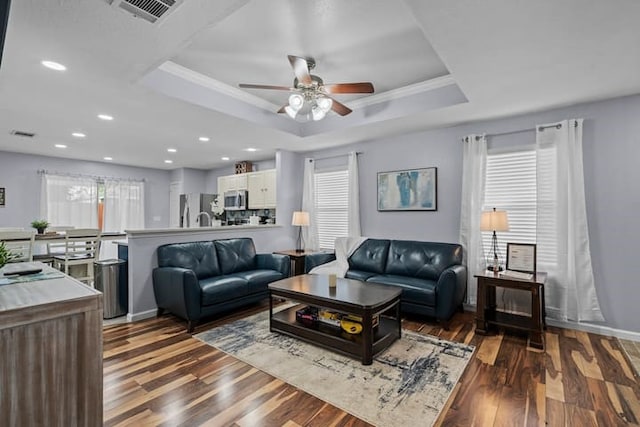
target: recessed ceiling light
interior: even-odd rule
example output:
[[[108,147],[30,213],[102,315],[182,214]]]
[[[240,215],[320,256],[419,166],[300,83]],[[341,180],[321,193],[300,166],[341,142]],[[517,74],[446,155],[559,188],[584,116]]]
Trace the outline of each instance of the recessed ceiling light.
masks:
[[[203,142],[207,142],[211,139],[209,137],[201,136],[203,137],[199,137],[199,141]]]
[[[229,161],[230,159],[229,157],[225,156],[220,158],[222,159],[221,160],[225,161]]]
[[[45,60],[44,60],[40,63],[44,66],[50,69],[58,71],[62,71],[66,70],[66,66],[56,62]]]
[[[111,157],[107,157],[109,156],[102,158],[107,161],[111,161],[114,159]]]
[[[63,149],[68,147],[67,146],[63,144],[56,144],[54,146],[57,148]]]
[[[103,114],[98,114],[100,115],[96,116],[102,120],[110,121],[113,120],[113,117],[109,115]]]
[[[174,162],[171,160],[164,160],[164,163],[170,164]]]
[[[252,152],[254,152],[258,151],[258,149],[250,147],[251,148],[246,148],[242,151]]]
[[[176,153],[177,151],[177,149],[173,148],[169,148],[166,150],[170,153]]]
[[[83,138],[86,137],[86,134],[79,132],[74,132],[73,131],[72,136],[79,138]]]

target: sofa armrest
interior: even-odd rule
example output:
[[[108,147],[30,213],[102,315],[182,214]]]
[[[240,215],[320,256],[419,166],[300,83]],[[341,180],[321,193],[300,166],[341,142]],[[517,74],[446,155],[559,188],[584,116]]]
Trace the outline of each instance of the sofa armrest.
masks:
[[[456,265],[448,268],[443,271],[440,276],[436,288],[437,302],[436,317],[440,320],[447,320],[451,318],[456,310],[462,303],[466,294],[467,274],[467,270],[465,266],[461,265]]]
[[[256,254],[256,264],[257,268],[262,269],[267,269],[279,271],[285,277],[289,277],[290,273],[291,264],[289,256],[280,254],[268,254]]]
[[[175,267],[160,267],[154,269],[152,273],[154,293],[156,301],[158,307],[169,311],[188,320],[199,320],[201,312],[201,290],[198,279],[193,270]]]
[[[336,259],[335,253],[329,252],[320,252],[311,254],[305,256],[305,270],[304,268],[305,273],[309,273],[309,271],[317,266],[333,261]]]

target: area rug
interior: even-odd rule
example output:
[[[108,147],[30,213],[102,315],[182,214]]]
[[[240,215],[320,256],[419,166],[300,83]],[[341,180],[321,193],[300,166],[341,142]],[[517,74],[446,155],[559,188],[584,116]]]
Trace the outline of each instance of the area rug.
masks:
[[[364,366],[358,360],[344,356],[278,333],[269,333],[268,312],[264,312],[201,333],[194,336],[202,341],[351,414],[376,426],[422,425],[429,426],[434,423],[474,352],[474,347],[402,330],[402,338],[376,357],[372,365]]]

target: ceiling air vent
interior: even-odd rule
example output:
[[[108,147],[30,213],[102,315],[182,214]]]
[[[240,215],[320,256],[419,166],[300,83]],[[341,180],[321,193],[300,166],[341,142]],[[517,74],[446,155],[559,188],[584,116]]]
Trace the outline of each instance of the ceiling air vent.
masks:
[[[157,23],[162,18],[166,17],[169,11],[175,10],[176,6],[183,0],[105,0],[114,7],[116,7],[124,10],[135,16],[152,23]]]
[[[23,131],[15,130],[13,130],[9,133],[12,135],[29,138],[33,138],[35,135],[35,133]]]

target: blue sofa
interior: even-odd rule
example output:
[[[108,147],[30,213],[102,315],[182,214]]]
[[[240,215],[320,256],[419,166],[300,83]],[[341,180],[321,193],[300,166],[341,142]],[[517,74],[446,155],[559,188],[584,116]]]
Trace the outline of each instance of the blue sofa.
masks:
[[[349,268],[344,277],[363,281],[396,286],[402,289],[401,312],[435,317],[448,330],[449,321],[457,309],[461,308],[466,293],[467,269],[462,263],[462,247],[457,244],[397,240],[367,239],[348,257]],[[312,268],[335,259],[335,254],[319,253],[305,256],[305,271],[309,272]]]
[[[288,277],[290,273],[290,259],[287,255],[267,254],[257,254],[252,238],[234,238],[209,241],[167,244],[157,248],[158,267],[153,270],[153,286],[159,316],[166,310],[187,321],[187,330],[191,333],[201,318],[223,312],[258,301],[268,296],[268,284],[275,281]]]

